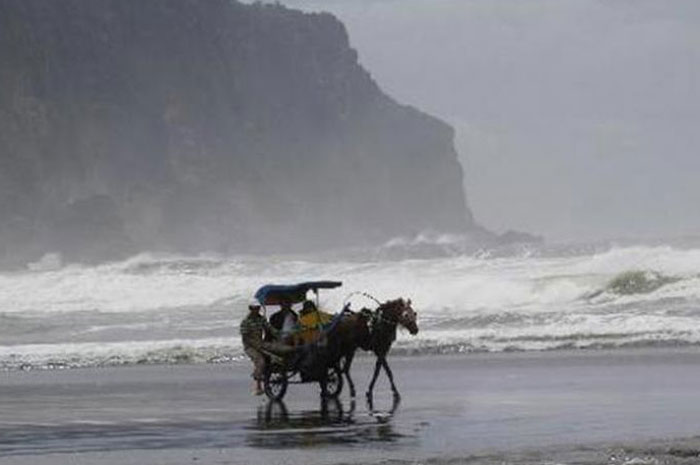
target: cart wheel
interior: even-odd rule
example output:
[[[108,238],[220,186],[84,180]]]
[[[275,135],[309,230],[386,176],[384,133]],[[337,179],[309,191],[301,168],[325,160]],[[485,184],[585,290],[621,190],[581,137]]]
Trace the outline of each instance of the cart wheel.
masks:
[[[340,394],[342,390],[343,386],[343,378],[342,373],[338,367],[329,368],[326,381],[326,397],[332,399],[337,398]]]
[[[270,400],[279,401],[284,397],[288,386],[288,379],[285,372],[266,370],[264,378],[264,389],[265,393]]]

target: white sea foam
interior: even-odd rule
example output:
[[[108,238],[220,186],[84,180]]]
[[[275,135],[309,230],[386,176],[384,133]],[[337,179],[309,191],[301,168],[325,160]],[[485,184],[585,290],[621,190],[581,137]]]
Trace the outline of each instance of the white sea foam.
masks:
[[[33,271],[0,274],[0,342],[0,366],[82,365],[114,363],[205,361],[241,355],[236,328],[245,311],[246,299],[265,283],[284,283],[314,279],[342,279],[343,289],[322,294],[322,306],[337,312],[351,291],[365,291],[381,300],[410,296],[418,313],[421,330],[417,337],[400,334],[397,350],[432,352],[480,350],[546,350],[567,347],[611,347],[628,345],[699,344],[700,317],[700,249],[682,250],[664,246],[613,248],[595,253],[541,253],[531,250],[510,255],[481,253],[426,259],[407,259],[390,261],[328,260],[209,256],[193,257],[142,255],[123,262],[95,266],[34,267]],[[630,271],[652,271],[669,279],[652,292],[618,295],[607,286],[613,278]],[[371,300],[356,295],[352,300],[354,308],[374,305]],[[437,238],[450,245],[451,238]]]
[[[117,343],[76,343],[54,344],[32,344],[12,346],[0,346],[0,368],[7,369],[52,368],[72,368],[76,367],[155,363],[162,364],[209,362],[230,359],[242,353],[240,343],[233,338],[210,338],[197,340],[168,340],[143,342],[139,341],[125,341]]]

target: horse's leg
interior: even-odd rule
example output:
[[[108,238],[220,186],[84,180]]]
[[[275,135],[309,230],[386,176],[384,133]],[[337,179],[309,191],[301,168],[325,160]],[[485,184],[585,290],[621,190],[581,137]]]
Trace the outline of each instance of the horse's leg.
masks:
[[[385,357],[381,357],[382,365],[384,368],[390,381],[391,387],[394,397],[398,398],[401,396],[400,395],[395,385],[392,372]]]
[[[352,379],[350,375],[350,370],[351,366],[354,356],[355,351],[351,351],[345,358],[345,362],[342,371],[344,373],[349,385],[350,391],[350,397],[355,399],[356,393],[354,384]]]
[[[382,364],[381,359],[378,355],[376,360],[374,373],[366,394],[366,396],[369,400],[372,396],[372,393],[374,386],[375,383],[379,374]]]
[[[327,368],[321,376],[319,382],[321,390],[321,396],[322,400],[323,400],[327,399],[328,395],[327,388],[327,373],[328,371]]]
[[[393,398],[392,407],[389,413],[393,415],[399,407],[401,400],[400,396],[394,396]]]

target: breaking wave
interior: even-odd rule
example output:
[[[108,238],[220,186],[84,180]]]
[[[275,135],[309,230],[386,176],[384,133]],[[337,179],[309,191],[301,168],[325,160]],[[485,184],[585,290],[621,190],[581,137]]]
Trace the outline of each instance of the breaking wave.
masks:
[[[659,272],[653,271],[634,270],[621,273],[614,277],[608,284],[606,289],[610,292],[621,295],[644,294],[653,292],[665,285],[673,283],[683,279],[678,277],[666,276]]]
[[[0,348],[0,369],[7,370],[57,369],[147,364],[219,363],[232,360],[241,356],[242,350],[232,340],[228,339],[207,339],[191,341],[175,340],[140,342],[127,341],[117,343],[35,344],[4,347]]]
[[[58,259],[47,259],[24,272],[0,273],[0,369],[56,368],[151,363],[208,363],[235,359],[242,356],[237,330],[247,300],[262,284],[336,278],[344,282],[343,289],[322,294],[321,306],[336,312],[351,291],[364,291],[382,300],[402,296],[411,298],[419,316],[420,333],[416,338],[400,332],[394,352],[410,354],[612,348],[646,346],[691,345],[700,344],[700,251],[670,247],[609,247],[534,248],[530,246],[508,251],[458,251],[450,255],[426,258],[378,259],[373,248],[362,260],[357,252],[350,257],[247,257],[139,255],[126,261],[95,266],[63,266]],[[389,249],[434,246],[453,248],[460,241],[449,236],[408,241],[398,240],[386,245]],[[371,300],[356,296],[351,300],[355,308],[372,305]]]

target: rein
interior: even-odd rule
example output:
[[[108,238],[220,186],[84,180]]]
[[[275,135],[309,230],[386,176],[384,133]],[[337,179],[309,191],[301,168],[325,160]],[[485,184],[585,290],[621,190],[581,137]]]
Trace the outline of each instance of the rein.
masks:
[[[349,294],[345,299],[343,312],[348,311],[352,313],[349,309],[349,301],[352,296],[359,295],[366,297],[376,302],[378,306],[376,310],[363,309],[360,313],[368,317],[368,324],[370,331],[373,331],[375,327],[382,323],[391,326],[395,328],[402,324],[397,316],[389,317],[384,316],[384,314],[389,308],[393,308],[386,304],[397,302],[399,299],[392,301],[383,303],[368,293],[357,291]]]
[[[360,291],[356,291],[347,295],[344,301],[344,310],[349,308],[349,302],[351,297],[358,295],[365,297],[375,302],[378,306],[375,311],[367,310],[362,311],[361,313],[370,314],[369,323],[370,330],[373,330],[378,323],[387,323],[394,326],[398,326],[398,319],[394,320],[387,318],[383,316],[384,309],[382,308],[385,304],[381,302],[375,297],[368,293]]]
[[[360,295],[370,299],[374,301],[379,306],[383,305],[380,301],[370,294],[365,292],[360,291],[356,291],[347,295],[345,299],[343,305],[344,307],[348,306],[349,301],[352,296],[356,295]]]

